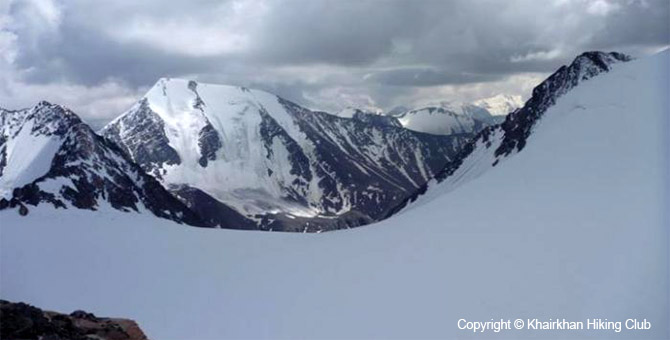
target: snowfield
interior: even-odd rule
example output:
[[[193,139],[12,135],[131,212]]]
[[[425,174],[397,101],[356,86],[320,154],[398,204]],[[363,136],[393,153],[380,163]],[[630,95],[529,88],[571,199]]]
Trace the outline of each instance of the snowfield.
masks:
[[[390,219],[364,228],[318,234],[269,233],[189,228],[145,214],[123,213],[111,209],[95,212],[33,208],[26,218],[13,211],[0,211],[0,296],[4,299],[29,302],[42,308],[63,311],[83,309],[102,315],[119,316],[135,319],[151,339],[290,338],[508,338],[531,337],[577,338],[669,338],[668,219],[669,74],[670,53],[666,51],[655,56],[614,66],[611,72],[586,81],[561,98],[545,113],[523,151],[458,187],[433,186],[430,192],[431,198]],[[499,318],[583,321],[592,317],[624,322],[628,318],[646,319],[653,326],[648,330],[577,330],[573,331],[533,330],[474,333],[457,327],[458,320],[487,321]]]

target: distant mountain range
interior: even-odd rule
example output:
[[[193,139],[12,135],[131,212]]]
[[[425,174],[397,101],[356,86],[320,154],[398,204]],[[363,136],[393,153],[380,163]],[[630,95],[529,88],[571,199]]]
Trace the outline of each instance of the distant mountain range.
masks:
[[[270,93],[241,87],[207,84],[181,79],[161,79],[131,108],[96,133],[72,112],[56,104],[42,102],[29,110],[0,110],[0,209],[17,208],[21,214],[28,214],[31,206],[46,204],[58,208],[105,209],[144,212],[190,225],[207,227],[314,232],[360,226],[389,217],[420,197],[434,181],[471,176],[522,149],[534,123],[556,99],[584,80],[609,70],[610,64],[630,60],[627,56],[616,53],[589,52],[580,56],[569,66],[563,67],[537,87],[523,108],[519,97],[501,95],[467,104],[444,102],[414,109],[398,109],[383,115],[350,108],[335,115],[311,110]]]
[[[19,208],[21,213],[28,213],[30,205],[49,204],[59,208],[104,209],[108,207],[129,211],[150,211],[158,216],[193,225],[224,228],[305,231],[318,231],[353,227],[369,223],[388,215],[390,208],[398,204],[435,176],[468,141],[475,131],[461,131],[448,135],[433,135],[404,128],[394,117],[371,114],[358,110],[349,119],[312,111],[269,93],[238,87],[205,84],[179,79],[161,79],[136,105],[103,128],[98,135],[72,112],[58,105],[44,102],[30,109],[1,112],[0,166],[2,198],[0,208]]]
[[[357,108],[348,107],[334,114],[340,117],[350,118],[359,117],[380,117],[389,124],[404,127],[415,131],[443,135],[449,135],[457,133],[475,133],[486,126],[503,122],[506,115],[523,106],[521,96],[500,94],[492,97],[480,99],[470,103],[465,103],[454,101],[437,101],[411,109],[404,106],[398,106],[386,112],[365,110]]]
[[[205,84],[179,79],[161,79],[135,106],[105,127],[99,134],[114,142],[148,173],[156,177],[189,206],[203,214],[214,224],[224,226],[230,216],[217,214],[221,209],[235,211],[251,223],[238,223],[246,227],[277,230],[318,230],[351,227],[371,222],[388,213],[389,206],[403,199],[433,177],[472,136],[472,132],[441,136],[413,132],[374,116],[359,112],[351,118],[342,118],[321,112],[315,112],[266,92],[239,87]],[[214,214],[201,210],[203,200],[213,207]]]

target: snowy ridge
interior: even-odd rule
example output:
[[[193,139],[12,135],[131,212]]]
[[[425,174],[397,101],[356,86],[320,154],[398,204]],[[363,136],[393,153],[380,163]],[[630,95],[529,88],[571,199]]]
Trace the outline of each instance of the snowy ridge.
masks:
[[[72,112],[60,106],[42,101],[32,109],[0,112],[0,157],[1,161],[0,186],[2,193],[0,200],[0,209],[17,208],[23,216],[29,212],[27,205],[47,204],[57,208],[74,208],[96,210],[107,204],[117,210],[141,212],[148,211],[157,216],[192,225],[204,226],[203,222],[184,205],[171,195],[153,178],[145,174],[143,170],[126,158],[117,147],[96,134]]]
[[[179,79],[161,79],[138,103],[103,129],[101,134],[118,144],[130,157],[167,186],[196,188],[257,223],[261,229],[286,230],[302,230],[308,224],[308,231],[313,231],[351,227],[367,223],[385,215],[385,211],[434,176],[471,135],[464,133],[447,136],[432,136],[403,129],[394,118],[357,111],[349,119],[309,110],[267,92],[232,86],[205,84]],[[309,224],[307,219],[315,218],[321,222]],[[193,207],[196,202],[185,202]]]
[[[440,187],[437,191],[444,192],[452,191],[461,184],[478,177],[495,166],[509,156],[522,150],[532,132],[533,126],[537,123],[548,108],[555,104],[556,100],[583,82],[600,74],[610,71],[614,64],[630,61],[631,57],[615,52],[586,52],[579,56],[568,66],[563,66],[534,89],[531,97],[523,107],[509,114],[503,123],[486,127],[469,143],[460,152],[451,163],[435,176],[435,180],[428,183],[418,191],[392,210],[390,215],[397,213],[416,200],[427,201],[439,194],[429,192],[436,187]]]

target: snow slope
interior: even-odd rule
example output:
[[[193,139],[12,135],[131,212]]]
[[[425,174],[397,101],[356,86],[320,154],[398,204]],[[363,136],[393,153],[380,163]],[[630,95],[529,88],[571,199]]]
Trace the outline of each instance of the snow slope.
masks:
[[[122,315],[136,320],[152,339],[289,338],[509,338],[532,337],[571,338],[670,338],[668,303],[668,226],[667,207],[669,100],[670,55],[667,51],[652,57],[615,66],[612,71],[581,83],[547,110],[523,149],[478,178],[390,219],[367,227],[322,234],[261,233],[185,228],[147,215],[133,216],[112,211],[96,213],[76,210],[56,214],[53,210],[36,211],[21,219],[13,212],[0,212],[1,297],[58,310],[83,308],[105,315]],[[460,318],[475,321],[523,318],[585,320],[592,317],[620,321],[633,318],[649,320],[650,330],[505,331],[477,333],[456,328]]]

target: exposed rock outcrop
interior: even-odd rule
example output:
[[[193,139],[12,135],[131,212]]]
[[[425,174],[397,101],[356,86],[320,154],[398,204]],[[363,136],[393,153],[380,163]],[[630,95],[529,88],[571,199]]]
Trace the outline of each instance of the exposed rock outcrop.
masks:
[[[148,339],[135,321],[129,319],[97,317],[93,314],[78,310],[68,315],[50,311],[44,311],[36,307],[23,303],[16,303],[0,300],[0,339],[12,339],[77,340],[144,340]]]

